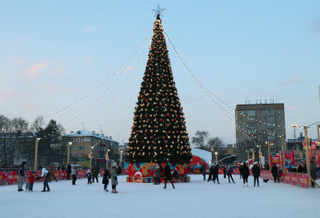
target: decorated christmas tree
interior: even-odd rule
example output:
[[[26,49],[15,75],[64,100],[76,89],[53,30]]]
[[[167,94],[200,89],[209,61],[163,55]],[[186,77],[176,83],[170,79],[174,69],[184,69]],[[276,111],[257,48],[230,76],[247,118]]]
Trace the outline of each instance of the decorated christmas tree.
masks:
[[[190,144],[183,112],[173,77],[169,58],[161,21],[159,12],[153,27],[153,36],[148,56],[148,59],[138,98],[137,106],[135,108],[132,130],[127,149],[127,158],[129,163],[175,163],[180,164],[185,163],[189,163],[192,156]]]

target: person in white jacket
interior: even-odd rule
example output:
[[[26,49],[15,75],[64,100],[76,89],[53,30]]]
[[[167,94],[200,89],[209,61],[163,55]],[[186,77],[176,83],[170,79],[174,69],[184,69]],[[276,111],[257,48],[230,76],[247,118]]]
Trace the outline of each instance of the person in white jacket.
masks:
[[[47,192],[45,191],[49,192],[50,190],[50,188],[48,184],[50,180],[51,175],[50,174],[46,169],[46,168],[43,167],[43,169],[40,165],[41,171],[41,177],[39,179],[44,177],[45,178],[43,184],[44,186],[42,191],[40,192]]]

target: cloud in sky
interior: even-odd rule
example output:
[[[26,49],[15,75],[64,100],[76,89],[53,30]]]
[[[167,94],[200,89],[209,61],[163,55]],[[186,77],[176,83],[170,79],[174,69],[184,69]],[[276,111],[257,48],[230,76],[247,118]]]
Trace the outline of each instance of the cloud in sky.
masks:
[[[19,90],[12,88],[8,88],[4,90],[0,90],[0,101],[6,100],[7,98],[12,97],[14,98],[19,97],[25,97],[23,96],[27,93],[24,91]]]
[[[58,72],[65,71],[65,72],[69,69],[62,63],[58,63],[54,65],[53,68],[49,73],[50,75],[54,75],[58,73]]]
[[[290,85],[294,85],[302,83],[301,77],[297,75],[298,76],[295,76],[292,78],[288,80],[283,82],[282,84],[284,85],[288,85],[286,86]]]
[[[46,62],[38,64],[36,64],[31,67],[27,69],[27,71],[26,75],[27,79],[32,80],[38,77],[45,69],[49,64],[49,63],[47,60]]]

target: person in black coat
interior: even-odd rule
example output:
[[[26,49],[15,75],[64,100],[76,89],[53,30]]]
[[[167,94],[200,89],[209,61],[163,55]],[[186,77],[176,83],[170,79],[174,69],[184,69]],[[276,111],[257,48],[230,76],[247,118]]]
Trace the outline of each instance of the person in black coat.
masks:
[[[109,183],[110,174],[108,169],[105,169],[105,171],[102,182],[104,185],[104,190],[108,192],[107,187]]]
[[[218,178],[219,170],[219,164],[216,164],[213,169],[213,180],[214,184],[216,179],[217,181],[217,183],[220,184],[219,181],[219,176]]]
[[[205,164],[203,164],[200,169],[200,172],[203,176],[203,180],[206,180],[206,172],[207,168],[206,168]]]
[[[225,166],[223,166],[224,179],[225,177],[226,179],[227,171],[227,170]]]
[[[166,165],[164,169],[164,178],[165,176],[164,181],[164,187],[163,187],[165,190],[166,186],[166,182],[168,179],[171,183],[174,190],[175,188],[175,187],[172,181],[172,179],[170,167],[168,163],[166,163]]]
[[[71,168],[70,162],[69,164],[68,162],[67,169],[67,180],[70,180]]]
[[[255,163],[251,170],[252,170],[252,171],[254,178],[254,187],[256,184],[257,181],[257,186],[259,186],[259,182],[260,172],[261,171],[259,165],[256,163]]]
[[[276,164],[273,164],[272,169],[271,167],[271,172],[273,176],[274,180],[275,183],[277,180],[278,170],[278,166],[277,168]]]
[[[248,178],[250,174],[249,169],[245,162],[244,162],[242,166],[241,175],[242,173],[243,182],[244,186],[247,185],[248,187]]]

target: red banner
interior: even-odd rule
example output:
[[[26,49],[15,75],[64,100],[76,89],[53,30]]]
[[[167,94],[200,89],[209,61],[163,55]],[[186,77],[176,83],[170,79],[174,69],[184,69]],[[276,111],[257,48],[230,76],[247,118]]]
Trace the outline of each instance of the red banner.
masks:
[[[10,171],[8,172],[7,173],[7,184],[16,184],[18,180],[18,178],[17,171]]]
[[[7,182],[7,175],[5,171],[0,171],[0,185],[5,185]]]
[[[282,166],[281,161],[281,155],[280,154],[276,155],[274,154],[270,154],[271,167],[273,164],[278,165],[278,167],[281,167]]]
[[[287,184],[289,184],[305,188],[308,188],[308,177],[306,173],[300,173],[286,172],[284,175],[284,182]]]
[[[289,168],[291,166],[295,167],[295,154],[294,150],[287,150],[285,153],[286,164],[286,168]]]

